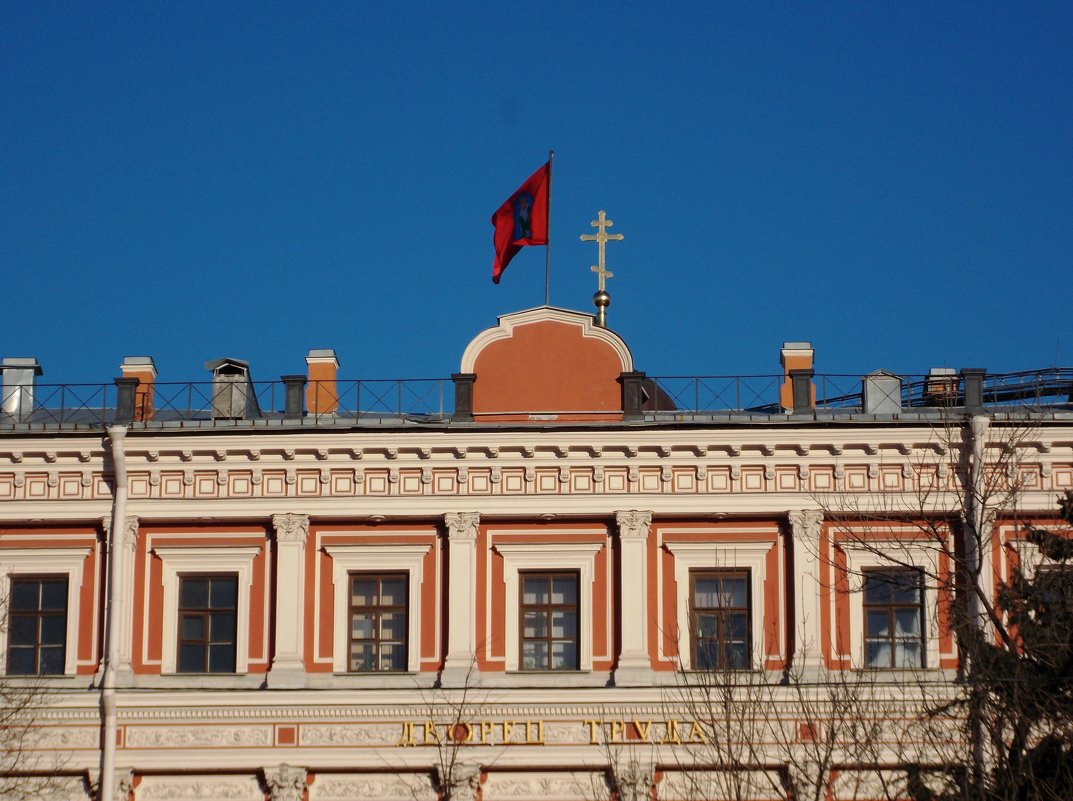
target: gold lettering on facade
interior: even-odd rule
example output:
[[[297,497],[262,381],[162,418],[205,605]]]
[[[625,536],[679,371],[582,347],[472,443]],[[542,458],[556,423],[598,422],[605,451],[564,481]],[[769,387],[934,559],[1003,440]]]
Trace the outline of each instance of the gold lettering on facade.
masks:
[[[510,744],[511,735],[515,724],[514,721],[510,721],[504,720],[501,725],[502,729],[502,744]]]
[[[480,740],[481,744],[487,744],[488,740],[488,736],[492,733],[494,725],[492,721],[485,720],[480,722]]]
[[[543,720],[533,721],[527,721],[525,725],[526,731],[526,743],[543,745]],[[535,737],[532,735],[535,731]]]
[[[441,740],[434,722],[430,721],[425,721],[423,724],[424,736],[424,744],[440,744]]]
[[[413,723],[410,721],[404,721],[402,724],[402,734],[397,744],[397,747],[417,746],[414,738]]]
[[[598,743],[598,733],[600,726],[599,720],[588,720],[583,722],[590,727],[590,739],[589,743],[590,745]]]
[[[689,743],[707,744],[708,740],[699,722],[693,719],[687,741]]]
[[[681,742],[678,731],[678,721],[673,719],[665,721],[666,730],[664,736],[660,742],[662,744],[681,744]]]
[[[651,727],[651,721],[647,721],[641,722],[633,719],[632,724],[634,729],[639,739],[643,741],[648,741]]]
[[[610,727],[611,733],[610,742],[621,742],[625,725],[623,721],[611,721]]]

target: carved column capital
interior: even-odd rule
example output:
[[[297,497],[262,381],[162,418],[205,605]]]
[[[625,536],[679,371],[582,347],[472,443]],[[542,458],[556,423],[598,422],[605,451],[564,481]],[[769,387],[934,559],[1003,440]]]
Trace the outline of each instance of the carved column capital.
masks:
[[[277,541],[282,542],[304,542],[308,536],[309,524],[309,519],[308,515],[290,514],[277,514],[272,516],[272,523],[276,533]]]
[[[448,535],[451,540],[475,540],[480,519],[479,513],[473,512],[446,513],[444,519],[448,531]]]
[[[437,768],[436,773],[438,788],[443,795],[450,798],[454,801],[476,801],[481,781],[481,768],[469,765],[454,764],[449,772],[449,775],[444,775],[443,769]]]
[[[814,509],[792,510],[788,512],[788,517],[792,527],[794,535],[798,537],[818,538],[823,518],[823,511]]]
[[[112,521],[110,516],[104,516],[100,518],[100,522],[101,530],[107,538],[111,532],[111,527]]]
[[[616,521],[621,537],[625,539],[643,539],[647,537],[652,520],[652,511],[629,510],[616,512]]]
[[[648,801],[652,796],[652,788],[654,781],[654,769],[649,765],[644,765],[631,761],[618,769],[614,779],[619,798],[623,801]]]
[[[132,542],[136,539],[139,529],[140,522],[138,516],[128,516],[125,520],[125,532],[128,542]]]
[[[270,793],[271,801],[302,801],[306,787],[307,769],[281,764],[275,768],[264,768],[265,781]]]

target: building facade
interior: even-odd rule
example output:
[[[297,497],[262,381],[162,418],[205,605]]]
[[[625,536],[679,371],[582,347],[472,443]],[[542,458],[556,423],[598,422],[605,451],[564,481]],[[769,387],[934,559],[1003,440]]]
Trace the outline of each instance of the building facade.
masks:
[[[909,763],[942,763],[925,733],[903,736],[923,703],[948,692],[961,662],[951,623],[959,574],[969,570],[988,596],[1035,557],[1023,546],[1023,522],[1053,523],[1056,494],[1073,487],[1073,414],[1066,371],[994,377],[982,370],[934,371],[916,381],[882,372],[851,379],[815,375],[809,343],[786,343],[779,374],[762,379],[654,380],[636,369],[626,342],[585,314],[544,307],[505,316],[471,341],[451,382],[418,387],[343,381],[334,351],[310,351],[307,374],[258,385],[241,359],[210,361],[211,384],[159,383],[151,358],[127,358],[120,378],[88,399],[40,382],[35,360],[5,358],[0,438],[0,595],[7,600],[0,650],[4,686],[32,691],[26,740],[4,768],[16,785],[55,799],[387,799],[691,799],[820,797],[880,799]],[[895,723],[865,736],[859,722],[868,717]],[[422,405],[430,390],[449,397],[429,412]]]

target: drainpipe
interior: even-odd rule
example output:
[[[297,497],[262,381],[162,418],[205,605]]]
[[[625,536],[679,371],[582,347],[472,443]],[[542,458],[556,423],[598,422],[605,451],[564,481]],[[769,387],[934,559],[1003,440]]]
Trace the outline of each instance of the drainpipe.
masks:
[[[969,419],[969,428],[972,448],[969,495],[966,511],[969,533],[965,543],[968,578],[974,585],[967,598],[970,623],[986,632],[989,627],[989,618],[984,615],[986,592],[990,576],[984,575],[983,565],[987,563],[982,550],[990,548],[990,543],[983,540],[986,524],[986,512],[984,494],[985,446],[991,422],[988,416],[974,413]],[[984,748],[985,722],[977,710],[969,709],[975,719],[971,721],[972,753],[973,765],[977,781],[986,769]],[[975,654],[970,654],[967,669],[970,682],[977,669]]]
[[[102,801],[114,801],[115,795],[114,787],[117,731],[116,687],[116,664],[118,657],[120,623],[119,616],[122,586],[122,559],[126,532],[127,478],[123,443],[128,427],[120,425],[108,427],[107,431],[110,443],[114,474],[114,497],[108,547],[109,584],[105,624],[106,646],[101,692],[102,733],[101,762],[98,798]]]

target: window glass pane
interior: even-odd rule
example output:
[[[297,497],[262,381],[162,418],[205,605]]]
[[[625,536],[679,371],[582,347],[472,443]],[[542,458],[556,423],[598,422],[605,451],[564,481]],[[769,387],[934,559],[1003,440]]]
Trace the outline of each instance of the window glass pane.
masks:
[[[204,663],[205,653],[204,646],[200,644],[180,644],[178,656],[178,672],[193,672],[197,673],[204,672]]]
[[[577,580],[573,577],[560,576],[552,578],[552,597],[551,602],[554,604],[577,604]]]
[[[223,613],[219,612],[211,615],[210,620],[209,640],[215,643],[227,642],[234,643],[236,636],[236,619],[233,613]]]
[[[405,636],[405,615],[398,613],[386,612],[381,615],[380,621],[381,625],[380,639],[399,641],[403,640]]]
[[[868,604],[885,604],[891,601],[891,582],[889,574],[871,571],[864,574],[864,602]]]
[[[383,670],[393,671],[404,670],[406,666],[405,661],[405,650],[403,646],[396,644],[384,644],[381,648],[381,662],[380,669]]]
[[[865,658],[867,667],[884,668],[891,668],[890,644],[886,642],[867,642],[865,646],[866,650]]]
[[[744,577],[736,577],[725,579],[722,583],[721,606],[727,607],[744,608],[746,605],[746,581]]]
[[[717,578],[705,576],[703,577],[699,576],[695,579],[694,590],[694,606],[702,608],[711,608],[717,606],[718,589],[719,583]]]
[[[207,607],[208,601],[208,579],[186,577],[182,579],[180,593],[180,607],[187,609],[203,609]]]
[[[527,638],[542,637],[547,637],[547,616],[545,612],[541,611],[526,611],[523,616],[523,637]]]
[[[49,580],[42,582],[41,591],[41,608],[45,610],[66,610],[67,606],[67,580]]]
[[[918,608],[909,608],[907,609],[895,609],[895,616],[896,636],[902,637],[909,636],[914,636],[919,637],[920,633],[920,613]]]
[[[744,613],[733,613],[726,616],[726,627],[725,636],[731,639],[739,640],[745,640],[748,636],[748,616]]]
[[[356,578],[352,580],[351,597],[351,604],[355,606],[371,606],[376,604],[376,586],[377,582],[373,579],[361,578]]]
[[[352,643],[351,648],[350,671],[371,671],[376,668],[375,657],[375,646],[370,643]]]
[[[30,580],[18,580],[13,583],[11,594],[11,606],[13,610],[24,610],[29,611],[39,609],[39,586],[38,582]]]
[[[714,668],[717,663],[716,652],[717,654],[717,643],[711,640],[705,640],[697,643],[696,650],[697,661],[696,668],[701,670]]]
[[[211,608],[220,609],[232,609],[236,607],[237,595],[237,579],[213,579],[211,587]]]
[[[548,603],[548,582],[546,577],[523,577],[522,603],[528,605]]]
[[[8,673],[12,675],[33,675],[35,667],[35,652],[33,648],[21,647],[11,647],[8,652]]]
[[[552,627],[551,636],[557,638],[566,638],[575,639],[577,636],[576,617],[576,613],[572,611],[554,611],[551,616],[552,620]]]
[[[204,626],[204,619],[203,615],[195,615],[185,614],[181,616],[181,630],[180,637],[184,640],[193,640],[204,641],[205,637]]]
[[[726,644],[726,667],[734,669],[740,669],[747,668],[749,664],[749,658],[747,644],[745,641],[731,641]]]
[[[718,619],[716,615],[708,614],[704,614],[696,616],[697,624],[697,635],[704,638],[713,638],[717,636],[718,628]]]
[[[375,619],[374,615],[363,613],[356,613],[352,616],[351,627],[351,638],[365,640],[374,638],[375,626]]]
[[[547,643],[538,641],[534,642],[527,641],[523,643],[522,664],[522,668],[526,670],[542,670],[546,669],[548,664]]]
[[[36,645],[37,639],[37,618],[34,616],[22,615],[11,615],[9,635],[9,644],[14,645]]]
[[[40,626],[40,641],[42,645],[61,645],[65,643],[66,635],[66,618],[63,616],[51,614],[42,616]]]
[[[892,588],[892,600],[896,603],[910,603],[914,604],[919,603],[920,599],[919,580],[919,574],[915,571],[904,571],[896,575],[896,582]]]
[[[898,658],[895,666],[901,668],[916,668],[921,667],[922,663],[921,658],[921,647],[919,642],[899,642],[897,647],[896,654]]]
[[[556,670],[572,670],[577,668],[576,646],[574,642],[553,642],[551,654],[552,654],[551,669]]]
[[[889,636],[889,623],[890,617],[888,611],[884,610],[871,610],[867,612],[866,627],[866,636],[871,637],[882,637]]]
[[[209,650],[209,672],[216,673],[233,673],[235,669],[235,647],[233,643],[228,643],[224,644],[211,644],[208,646]]]
[[[63,646],[54,647],[50,646],[40,648],[40,674],[45,675],[61,675],[64,671],[64,656],[65,650]]]
[[[405,582],[401,579],[385,579],[381,585],[381,605],[390,606],[403,606],[406,602],[406,597]]]

